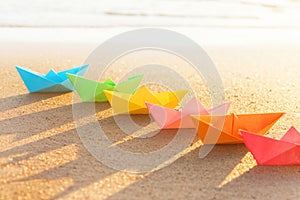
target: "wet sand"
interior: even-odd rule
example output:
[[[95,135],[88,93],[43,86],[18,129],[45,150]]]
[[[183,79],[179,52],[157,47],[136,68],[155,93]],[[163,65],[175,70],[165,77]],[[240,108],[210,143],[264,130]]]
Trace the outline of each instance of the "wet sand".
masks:
[[[1,126],[0,137],[0,199],[66,199],[180,199],[184,198],[191,199],[300,199],[300,166],[258,166],[243,144],[235,145],[217,145],[210,154],[203,159],[199,159],[199,147],[195,144],[180,158],[170,165],[155,172],[138,174],[117,171],[106,166],[95,159],[84,147],[76,131],[72,110],[72,93],[60,94],[29,94],[13,66],[18,65],[45,72],[52,67],[60,71],[68,66],[81,65],[89,54],[98,44],[83,41],[79,42],[43,41],[35,42],[23,40],[26,42],[3,41],[1,46],[0,63],[1,94],[0,105],[0,122]],[[292,42],[278,44],[275,40],[273,44],[246,44],[247,42],[232,44],[205,44],[204,48],[217,66],[225,88],[226,100],[233,102],[230,112],[240,113],[287,112],[270,131],[270,136],[278,138],[292,125],[300,130],[300,89],[299,80],[300,76],[299,59],[300,46]],[[124,149],[140,152],[152,151],[165,145],[172,139],[177,131],[163,131],[151,139],[135,139],[119,144]],[[110,139],[114,142],[122,141],[124,135],[115,123],[108,102],[96,106],[98,120],[105,128]],[[200,100],[209,108],[210,98],[202,82],[190,75],[190,80]],[[132,59],[115,63],[112,77],[117,79],[123,76],[125,67],[133,64],[128,61],[137,62]],[[138,116],[133,119],[143,126],[149,123],[149,117]],[[165,60],[165,64],[174,65],[174,60]],[[83,102],[78,105],[84,106]]]

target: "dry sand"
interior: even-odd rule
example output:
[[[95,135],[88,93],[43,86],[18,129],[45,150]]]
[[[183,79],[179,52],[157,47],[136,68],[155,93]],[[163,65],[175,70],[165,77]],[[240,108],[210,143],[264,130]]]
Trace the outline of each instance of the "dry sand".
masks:
[[[72,114],[72,93],[62,94],[29,94],[14,68],[16,64],[44,72],[53,67],[58,70],[63,69],[67,66],[73,66],[80,65],[96,44],[70,43],[35,43],[31,42],[17,43],[10,42],[1,44],[0,65],[1,92],[0,121],[1,126],[0,137],[0,199],[66,199],[196,199],[300,199],[300,166],[269,167],[258,166],[243,144],[233,145],[216,146],[210,154],[202,160],[198,156],[199,148],[191,148],[189,152],[170,165],[158,171],[142,174],[132,174],[114,170],[97,161],[85,148],[76,132]],[[300,87],[299,80],[300,76],[299,59],[300,46],[294,45],[252,45],[212,46],[207,45],[206,50],[216,64],[224,84],[226,95],[226,100],[234,102],[230,111],[238,113],[279,112],[287,113],[270,131],[270,136],[279,137],[292,125],[299,129],[300,111]],[[121,144],[121,148],[143,152],[152,151],[162,146],[170,141],[174,135],[175,131],[163,131],[152,139],[135,139]],[[97,105],[98,111],[97,116],[106,129],[110,139],[115,142],[122,140],[124,136],[111,117],[111,111],[108,104]],[[202,87],[196,87],[197,95],[205,105],[209,107],[209,97]],[[150,120],[146,116],[135,119],[145,126]],[[123,74],[122,68],[112,76],[117,78]],[[117,64],[126,66],[132,63],[121,62]],[[197,81],[190,80],[197,86]]]

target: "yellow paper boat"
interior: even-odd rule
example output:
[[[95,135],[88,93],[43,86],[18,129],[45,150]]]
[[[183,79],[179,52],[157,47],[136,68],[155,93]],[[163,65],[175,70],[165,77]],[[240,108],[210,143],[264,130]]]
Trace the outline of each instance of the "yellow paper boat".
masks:
[[[145,103],[155,104],[170,108],[174,108],[179,105],[180,100],[184,97],[188,90],[181,90],[172,92],[168,92],[154,93],[150,92],[146,86],[142,86],[133,94],[128,94],[114,91],[110,91],[106,90],[104,92],[108,100],[112,107],[114,114],[123,114],[127,113],[132,114],[148,114],[149,112]]]

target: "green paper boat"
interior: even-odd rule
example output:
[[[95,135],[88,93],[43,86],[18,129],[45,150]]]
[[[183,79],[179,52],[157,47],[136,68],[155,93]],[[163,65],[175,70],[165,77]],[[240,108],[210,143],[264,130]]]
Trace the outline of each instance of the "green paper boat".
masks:
[[[131,76],[133,77],[128,78],[128,80],[123,82],[119,84],[114,83],[110,78],[107,79],[103,82],[99,82],[92,80],[87,79],[81,76],[76,75],[72,74],[67,74],[68,77],[71,83],[79,95],[83,102],[105,102],[107,101],[107,97],[105,95],[103,91],[105,90],[114,91],[131,94],[135,92],[135,91],[139,85],[143,77],[143,75]]]

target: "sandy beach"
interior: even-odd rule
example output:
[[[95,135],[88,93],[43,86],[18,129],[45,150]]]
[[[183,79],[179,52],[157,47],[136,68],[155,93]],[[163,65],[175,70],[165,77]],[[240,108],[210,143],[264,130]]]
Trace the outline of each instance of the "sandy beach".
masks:
[[[300,199],[300,166],[294,166],[258,166],[252,156],[243,144],[235,145],[217,145],[209,155],[202,159],[199,158],[199,145],[194,145],[180,158],[170,165],[152,173],[135,174],[113,170],[95,159],[84,147],[76,131],[72,113],[72,93],[60,94],[46,93],[28,94],[26,89],[14,66],[19,65],[45,73],[51,68],[60,70],[73,66],[81,65],[94,48],[106,38],[119,32],[111,29],[99,30],[78,30],[81,40],[77,40],[75,36],[68,37],[68,31],[57,30],[58,37],[53,36],[43,40],[40,29],[28,30],[17,29],[0,30],[0,32],[11,31],[1,40],[0,68],[1,89],[0,110],[0,122],[1,126],[0,137],[0,199],[170,199]],[[285,36],[291,36],[289,40],[279,34],[268,41],[269,35],[259,29],[254,31],[258,40],[245,37],[243,30],[232,31],[237,35],[243,35],[226,45],[226,31],[217,43],[217,37],[211,36],[210,30],[198,30],[204,37],[197,37],[217,67],[223,82],[227,101],[233,102],[230,112],[241,113],[282,112],[288,113],[269,131],[269,136],[279,138],[292,125],[299,129],[300,111],[300,87],[298,83],[300,78],[299,57],[300,47],[292,37],[299,35],[299,30],[285,32]],[[135,139],[121,143],[120,147],[130,151],[145,152],[152,151],[165,145],[174,137],[177,131],[161,131],[156,137],[145,139]],[[108,102],[96,106],[98,120],[105,128],[110,139],[114,142],[121,141],[124,135],[115,123]],[[197,96],[205,106],[210,107],[210,98],[203,85],[191,78],[191,84],[196,86]],[[110,67],[115,70],[111,76],[116,79],[122,76],[126,67],[131,65],[134,59],[127,59],[127,61],[117,62]],[[149,124],[149,117],[138,116],[133,119],[143,126]],[[175,60],[166,60],[165,64],[173,65]],[[41,37],[35,43],[31,39]],[[13,36],[21,35],[19,41]],[[69,42],[63,39],[69,37]],[[84,107],[84,102],[78,104]]]

